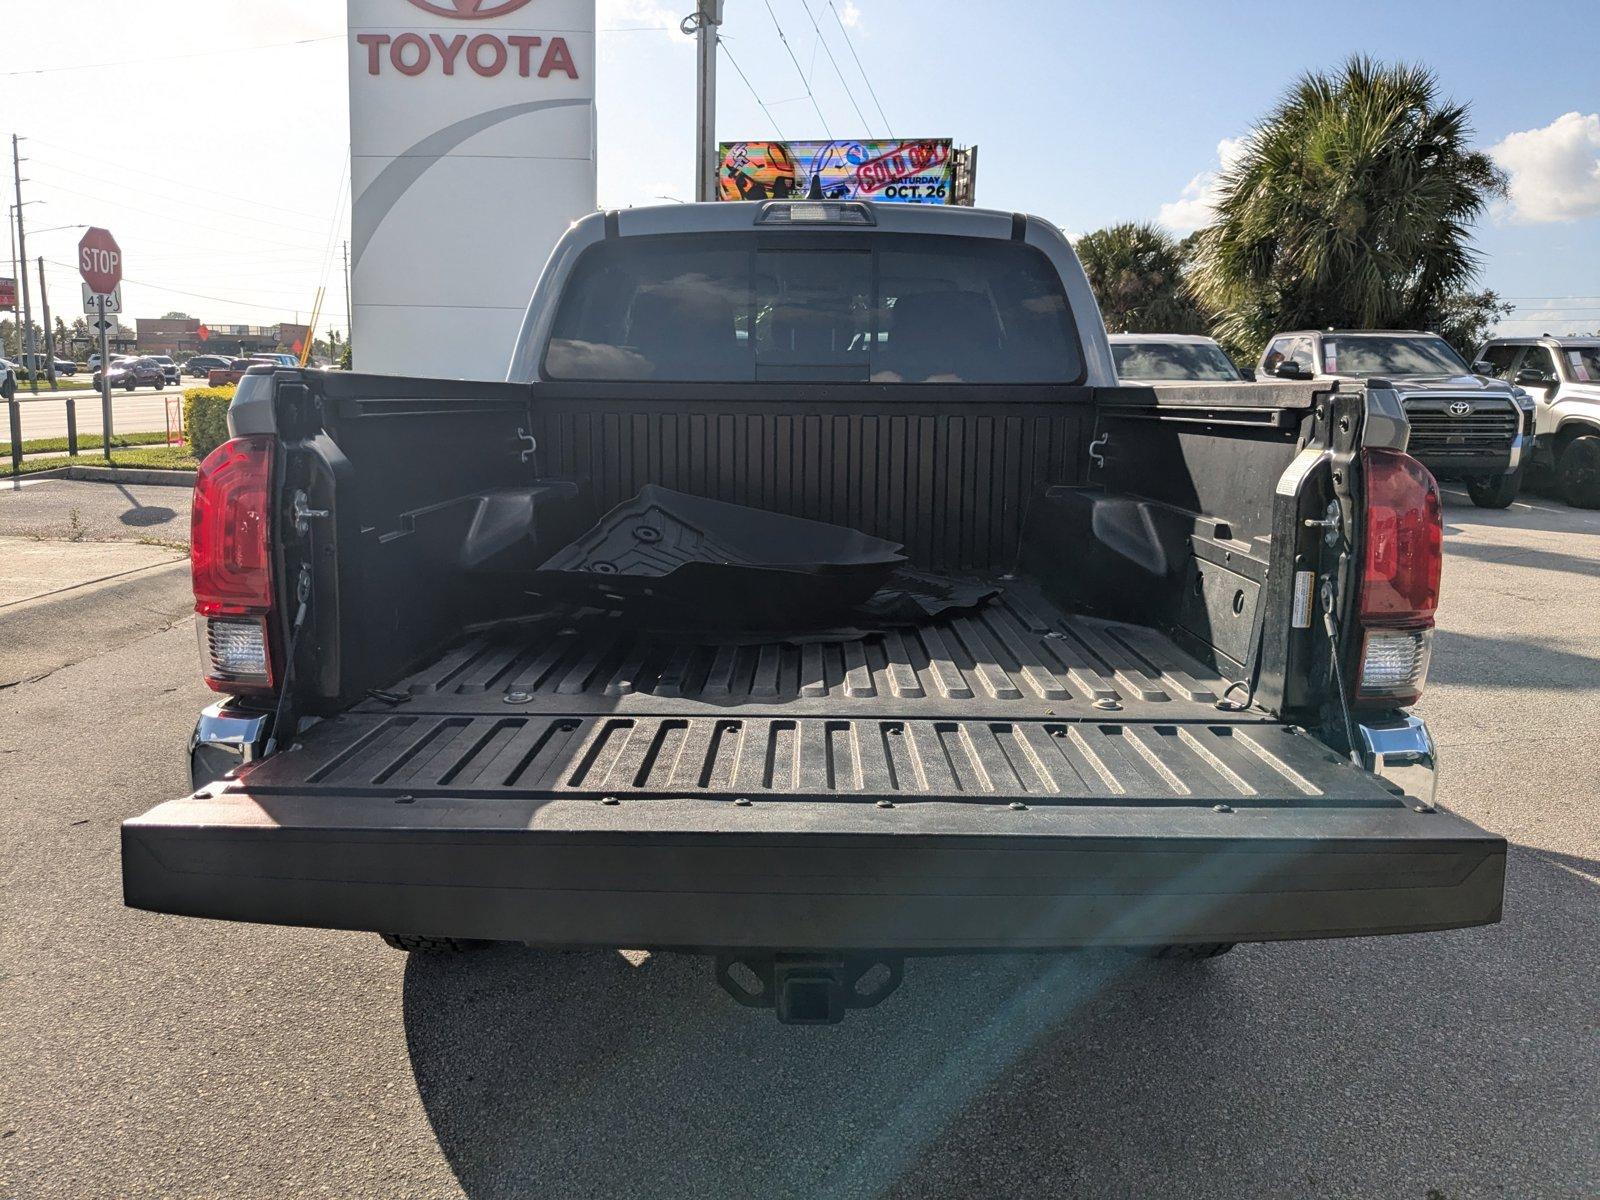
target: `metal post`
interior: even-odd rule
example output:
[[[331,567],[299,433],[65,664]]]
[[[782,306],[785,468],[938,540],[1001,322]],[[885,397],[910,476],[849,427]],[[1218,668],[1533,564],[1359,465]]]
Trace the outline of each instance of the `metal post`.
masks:
[[[697,39],[696,199],[703,202],[716,200],[717,184],[717,144],[715,127],[717,50],[718,30],[723,20],[723,0],[698,0],[697,11],[684,24],[691,25]]]
[[[113,433],[111,389],[109,370],[108,322],[105,295],[98,295],[97,306],[100,336],[100,361],[103,443],[104,455],[107,461],[111,461]]]
[[[19,273],[23,311],[23,330],[24,362],[29,365],[29,375],[30,391],[38,393],[37,371],[33,363],[35,348],[29,291],[27,280],[25,231],[21,190],[19,143],[18,135],[12,134],[18,246],[21,269]]]
[[[50,311],[48,302],[43,259],[41,255],[37,258],[41,304],[45,337],[47,377],[52,391],[58,390],[55,368],[55,353]]]
[[[20,476],[22,465],[22,434],[20,416],[20,401],[14,393],[6,400],[9,413],[9,433],[11,446],[12,476]]]
[[[353,340],[353,308],[351,300],[349,265],[349,242],[344,240],[343,247],[344,286],[345,293],[347,322],[346,329],[346,344],[350,345]]]

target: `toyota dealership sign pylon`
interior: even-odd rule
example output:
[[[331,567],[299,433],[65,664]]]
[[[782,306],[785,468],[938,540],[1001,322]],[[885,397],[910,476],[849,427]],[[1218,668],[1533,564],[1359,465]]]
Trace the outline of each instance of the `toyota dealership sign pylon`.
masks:
[[[348,0],[352,210],[352,350],[357,370],[487,379],[502,378],[535,279],[566,225],[595,208],[595,0]]]

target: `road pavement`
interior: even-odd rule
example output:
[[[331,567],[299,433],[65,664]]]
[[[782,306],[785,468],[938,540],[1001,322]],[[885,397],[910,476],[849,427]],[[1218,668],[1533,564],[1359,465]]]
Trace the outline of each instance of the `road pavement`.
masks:
[[[0,947],[0,1196],[767,1197],[1410,1197],[1592,1197],[1600,1193],[1600,815],[1600,669],[1600,517],[1536,499],[1500,513],[1449,503],[1445,595],[1432,680],[1422,707],[1442,746],[1444,802],[1513,840],[1504,923],[1492,928],[1398,938],[1248,947],[1204,965],[1148,963],[1109,953],[913,961],[897,995],[833,1028],[786,1028],[725,998],[703,959],[669,954],[543,954],[508,946],[457,959],[409,958],[365,935],[246,926],[149,915],[120,906],[116,823],[186,789],[184,739],[208,692],[197,682],[192,631],[169,614],[186,601],[182,580],[113,646],[0,693],[0,852],[7,906]]]

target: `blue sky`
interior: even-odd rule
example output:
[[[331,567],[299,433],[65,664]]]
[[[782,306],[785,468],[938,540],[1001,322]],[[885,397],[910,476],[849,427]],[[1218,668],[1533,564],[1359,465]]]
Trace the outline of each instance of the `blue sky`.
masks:
[[[1153,0],[1119,3],[957,3],[953,0],[835,0],[895,134],[950,137],[980,146],[978,203],[1035,212],[1078,234],[1122,219],[1156,219],[1217,162],[1219,143],[1242,136],[1302,72],[1334,66],[1351,53],[1424,62],[1438,74],[1443,95],[1470,103],[1479,146],[1488,149],[1511,134],[1546,129],[1567,113],[1600,113],[1600,1],[1544,3],[1526,11],[1521,36],[1508,37],[1507,5],[1483,3],[1187,3]],[[1524,205],[1487,218],[1478,233],[1486,284],[1519,301],[1517,332],[1558,325],[1600,329],[1600,117],[1592,126],[1576,121],[1520,147]],[[688,196],[689,129],[676,115],[692,110],[693,61],[678,33],[615,33],[603,48],[601,88],[601,199],[621,202],[661,191]],[[726,44],[789,137],[823,136],[800,74],[783,50],[765,0],[727,0]],[[860,131],[856,110],[826,57],[818,54],[808,6],[876,133],[882,125],[825,0],[770,0],[829,126],[840,136]],[[724,58],[719,85],[719,134],[728,139],[773,134],[772,125]],[[639,25],[677,6],[639,0],[609,13],[614,26]],[[1587,163],[1587,205],[1536,194],[1561,186]],[[1528,48],[1534,28],[1547,34],[1537,61],[1512,59],[1509,43]],[[631,145],[626,160],[605,161],[606,150]],[[1561,62],[1562,44],[1576,48],[1571,62]]]
[[[1519,302],[1510,331],[1600,329],[1600,0],[1558,0],[1519,8],[1473,0],[1296,3],[1128,1],[1119,4],[1032,0],[727,0],[718,130],[728,140],[777,133],[730,64],[737,60],[788,137],[885,132],[849,50],[854,45],[896,135],[949,137],[980,146],[979,203],[1040,213],[1076,235],[1121,219],[1195,220],[1220,148],[1243,135],[1302,71],[1334,66],[1351,53],[1425,62],[1439,74],[1443,94],[1471,103],[1478,143],[1514,166],[1515,199],[1478,231],[1486,284]],[[74,222],[113,227],[127,254],[129,311],[146,316],[177,307],[213,321],[285,321],[304,314],[319,283],[330,288],[325,323],[344,325],[337,247],[348,233],[345,5],[338,0],[0,1],[11,54],[0,68],[0,133],[26,135],[31,255],[44,255],[58,308],[77,292]],[[692,195],[693,43],[676,29],[693,0],[598,0],[599,199],[606,206]],[[813,16],[850,86],[842,86],[818,40]],[[788,57],[774,25],[782,27],[801,70]]]

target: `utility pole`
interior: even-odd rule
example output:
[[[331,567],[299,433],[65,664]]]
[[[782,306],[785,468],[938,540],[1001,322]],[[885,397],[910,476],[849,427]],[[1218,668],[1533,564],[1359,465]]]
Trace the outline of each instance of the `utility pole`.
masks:
[[[19,145],[19,137],[14,133],[12,137],[18,249],[21,266],[20,277],[21,296],[23,309],[23,329],[24,361],[29,367],[30,390],[37,395],[38,390],[37,373],[33,358],[35,344],[27,279],[25,233],[21,188]]]
[[[16,209],[14,205],[8,205],[8,236],[10,244],[13,288],[11,309],[13,321],[14,333],[18,340],[18,355],[21,351],[21,327],[18,289],[20,285],[17,254],[15,217]],[[4,347],[0,347],[2,353]]]
[[[696,153],[696,199],[701,202],[716,200],[717,178],[717,144],[715,127],[717,50],[718,32],[723,19],[723,0],[696,0],[696,11],[684,19],[679,28],[686,34],[693,34],[697,40],[697,98]]]
[[[351,302],[349,267],[349,244],[347,239],[343,244],[344,289],[346,301],[347,324],[346,329],[346,344],[350,344],[353,339],[353,308]]]
[[[55,354],[53,332],[47,294],[44,269],[44,261],[41,255],[37,260],[46,351],[46,367],[48,380],[52,391],[58,389],[55,370]]]

